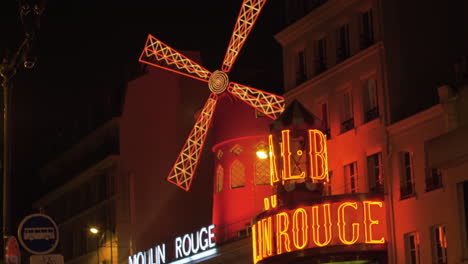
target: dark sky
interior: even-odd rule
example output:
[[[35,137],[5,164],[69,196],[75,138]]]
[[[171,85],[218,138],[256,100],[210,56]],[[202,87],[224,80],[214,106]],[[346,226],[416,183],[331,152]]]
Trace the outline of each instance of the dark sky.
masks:
[[[105,120],[100,120],[93,113],[99,108],[103,98],[123,92],[131,72],[138,68],[138,58],[149,32],[177,50],[197,50],[201,52],[204,67],[211,71],[219,69],[235,23],[242,1],[159,1],[68,1],[48,0],[42,17],[38,40],[35,45],[38,62],[32,70],[20,69],[14,78],[14,89],[12,103],[12,142],[13,156],[12,175],[13,223],[30,211],[31,201],[37,199],[44,187],[37,176],[37,170],[87,134]],[[281,94],[281,49],[272,36],[285,25],[282,12],[284,3],[280,0],[270,0],[265,6],[232,71],[231,80]],[[18,2],[14,0],[5,0],[0,2],[0,58],[15,51],[23,38],[23,31],[18,12]],[[252,68],[263,69],[266,73],[262,75],[247,74]]]

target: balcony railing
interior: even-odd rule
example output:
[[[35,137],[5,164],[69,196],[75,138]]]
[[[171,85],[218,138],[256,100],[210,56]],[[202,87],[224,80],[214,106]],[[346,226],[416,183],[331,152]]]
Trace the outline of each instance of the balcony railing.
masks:
[[[428,192],[442,187],[443,186],[442,181],[442,175],[441,170],[436,168],[431,168],[427,174],[426,181],[426,192]]]
[[[373,107],[365,112],[365,121],[366,123],[371,121],[379,117],[379,111],[377,107]]]
[[[296,85],[299,85],[305,82],[307,79],[305,72],[299,71],[300,72],[296,72]]]
[[[317,75],[327,70],[326,59],[323,57],[316,60],[315,69],[315,74],[317,74]]]
[[[344,133],[354,128],[354,118],[352,118],[342,122],[341,125],[341,133]]]
[[[369,47],[374,44],[374,38],[372,34],[361,34],[360,37],[360,49],[363,50]]]
[[[370,186],[369,190],[371,191],[369,192],[376,193],[384,193],[384,185],[380,183],[376,183],[374,186]]]
[[[415,196],[415,188],[414,183],[411,183],[400,187],[400,198],[401,200],[409,198]]]

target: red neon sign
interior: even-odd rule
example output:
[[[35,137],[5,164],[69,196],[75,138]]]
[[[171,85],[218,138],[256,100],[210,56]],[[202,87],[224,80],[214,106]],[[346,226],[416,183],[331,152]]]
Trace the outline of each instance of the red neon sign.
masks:
[[[282,180],[282,183],[289,180],[296,180],[305,179],[307,174],[308,176],[313,181],[328,181],[328,160],[326,140],[326,135],[319,130],[315,129],[309,129],[307,132],[307,142],[305,149],[294,149],[291,145],[291,130],[281,130],[281,141],[279,145],[279,151],[280,155],[279,160],[276,154],[273,135],[269,136],[271,179],[271,185]],[[304,155],[308,155],[307,172],[303,171],[298,174],[294,174],[292,171],[292,166],[298,166],[297,162],[293,164],[294,160],[291,156],[295,156],[299,158]]]
[[[381,244],[385,243],[386,231],[384,206],[382,201],[371,201],[367,200],[363,201],[355,200],[357,201],[335,202],[299,206],[293,209],[283,210],[273,209],[262,218],[257,221],[252,227],[253,251],[253,259],[255,263],[269,257],[289,252],[311,248],[338,245],[371,244]]]

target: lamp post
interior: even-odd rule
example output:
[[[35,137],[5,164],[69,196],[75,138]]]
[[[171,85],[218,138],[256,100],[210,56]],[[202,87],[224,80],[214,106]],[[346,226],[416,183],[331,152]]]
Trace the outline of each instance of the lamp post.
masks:
[[[100,255],[99,251],[101,247],[101,243],[104,236],[107,232],[108,231],[101,232],[101,231],[98,227],[94,226],[92,226],[89,228],[89,232],[94,236],[96,236],[96,248],[97,264],[101,263],[100,262]],[[109,257],[110,259],[110,263],[113,264],[113,252],[112,237],[112,233],[110,232],[111,233],[110,240],[110,253]],[[97,237],[100,232],[101,234],[99,237]]]
[[[97,264],[101,263],[100,262],[99,252],[100,246],[100,241],[102,238],[103,234],[102,233],[100,237],[96,237],[96,248],[97,260]],[[96,236],[98,235],[100,231],[97,227],[93,226],[92,225],[89,229],[89,231],[92,235]]]

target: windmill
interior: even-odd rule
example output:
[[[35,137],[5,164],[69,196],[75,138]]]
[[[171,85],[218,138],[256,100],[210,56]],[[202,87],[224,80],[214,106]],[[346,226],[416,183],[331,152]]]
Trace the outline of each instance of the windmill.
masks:
[[[195,173],[218,99],[218,95],[227,92],[240,99],[272,119],[276,119],[284,108],[284,98],[280,96],[243,85],[230,81],[228,75],[258,16],[267,0],[244,0],[241,7],[221,68],[212,73],[164,43],[150,34],[148,36],[145,46],[139,59],[140,62],[171,71],[206,82],[211,92],[186,141],[167,178],[168,181],[187,191],[189,190]]]

